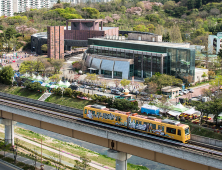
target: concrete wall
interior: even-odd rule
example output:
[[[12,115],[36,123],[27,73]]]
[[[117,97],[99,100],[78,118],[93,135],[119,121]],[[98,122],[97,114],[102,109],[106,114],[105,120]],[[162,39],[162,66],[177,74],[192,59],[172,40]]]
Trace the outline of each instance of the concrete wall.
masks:
[[[77,40],[88,40],[88,38],[91,38],[95,37],[104,36],[104,32],[106,31],[99,31],[95,30],[97,31],[91,30],[64,30],[64,39]]]
[[[196,135],[193,135],[192,133],[191,138],[192,140],[200,142],[207,144],[216,146],[221,147],[222,147],[222,140],[220,140],[209,138]]]
[[[195,68],[195,73],[194,82],[196,83],[197,82],[201,82],[205,80],[208,80],[208,69],[205,69]],[[202,76],[204,72],[205,72],[207,76],[206,77],[202,77]]]
[[[131,40],[139,40],[143,41],[156,42],[162,42],[162,36],[156,35],[145,34],[137,33],[129,33],[128,35],[128,39]]]

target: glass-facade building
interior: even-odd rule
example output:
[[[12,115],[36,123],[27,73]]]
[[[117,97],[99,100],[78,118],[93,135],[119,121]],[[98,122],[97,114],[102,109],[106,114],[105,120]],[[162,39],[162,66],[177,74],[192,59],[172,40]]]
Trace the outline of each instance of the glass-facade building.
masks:
[[[158,72],[163,74],[168,74],[183,79],[190,74],[194,78],[195,70],[195,49],[188,48],[176,47],[177,44],[172,44],[172,46],[161,46],[160,42],[157,46],[155,43],[151,43],[147,44],[142,41],[138,43],[138,41],[121,41],[101,39],[96,38],[88,39],[88,43],[89,47],[88,51],[88,55],[98,55],[114,57],[129,59],[133,59],[134,63],[130,65],[128,77],[129,78],[133,76],[141,78],[146,78],[151,76]]]

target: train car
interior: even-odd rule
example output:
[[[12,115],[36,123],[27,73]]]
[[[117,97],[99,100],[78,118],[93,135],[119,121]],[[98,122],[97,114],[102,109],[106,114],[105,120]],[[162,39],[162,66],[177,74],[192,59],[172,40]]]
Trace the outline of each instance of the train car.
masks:
[[[141,131],[145,133],[149,133],[160,136],[176,140],[186,143],[190,140],[190,136],[189,127],[188,125],[182,124],[178,121],[167,119],[161,120],[163,119],[157,119],[156,117],[148,116],[143,116],[135,114],[132,114],[132,115],[128,117],[128,128]]]
[[[84,107],[83,116],[83,118],[110,124],[118,126],[143,132],[144,133],[148,133],[163,137],[172,139],[180,141],[184,143],[187,143],[190,139],[189,125],[182,124],[178,121],[171,120],[167,119],[161,120],[163,119],[158,119],[155,117],[138,115],[137,113],[133,113],[120,111],[116,109],[110,108],[106,108],[105,106],[99,105],[89,105]]]
[[[89,119],[93,120],[110,124],[120,126],[127,128],[127,119],[130,113],[131,112],[123,112],[116,109],[108,108],[104,107],[106,106],[98,105],[89,105],[84,107],[83,116],[83,118],[88,119]]]

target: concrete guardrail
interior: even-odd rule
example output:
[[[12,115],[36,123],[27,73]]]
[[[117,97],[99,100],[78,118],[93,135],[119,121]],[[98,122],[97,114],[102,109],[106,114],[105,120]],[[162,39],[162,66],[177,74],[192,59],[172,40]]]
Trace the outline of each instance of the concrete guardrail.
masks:
[[[222,147],[222,140],[212,139],[214,138],[209,138],[197,135],[193,135],[192,133],[191,138],[191,140],[197,141],[203,143],[215,146]]]

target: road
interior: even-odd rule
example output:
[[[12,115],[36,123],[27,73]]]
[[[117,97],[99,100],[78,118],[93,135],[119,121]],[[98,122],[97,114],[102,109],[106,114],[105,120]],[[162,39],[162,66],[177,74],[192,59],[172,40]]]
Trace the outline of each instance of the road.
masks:
[[[189,93],[185,95],[177,97],[180,98],[188,98],[189,99],[193,97],[196,97],[202,94],[202,90],[205,89],[207,89],[211,86],[208,84],[206,85],[205,85],[198,87],[190,88],[194,90],[194,92],[193,93]],[[174,98],[176,99],[172,99],[169,101],[174,102],[179,102],[179,99]]]
[[[15,167],[17,166],[11,166],[11,165],[6,163],[1,160],[0,161],[0,170],[17,170],[19,169]]]

